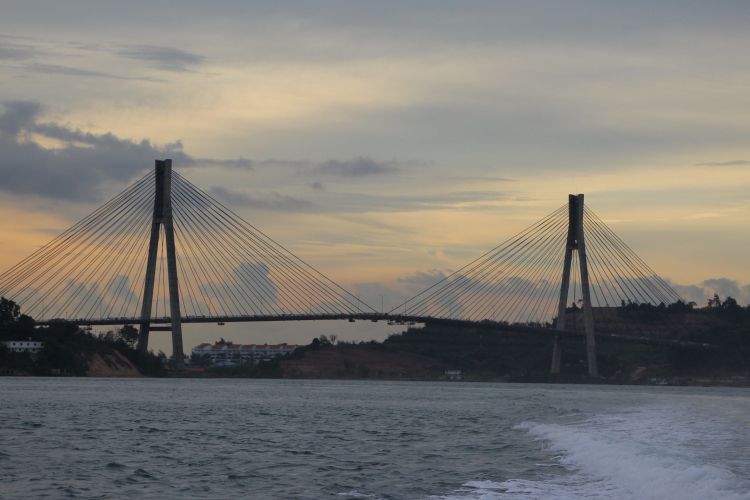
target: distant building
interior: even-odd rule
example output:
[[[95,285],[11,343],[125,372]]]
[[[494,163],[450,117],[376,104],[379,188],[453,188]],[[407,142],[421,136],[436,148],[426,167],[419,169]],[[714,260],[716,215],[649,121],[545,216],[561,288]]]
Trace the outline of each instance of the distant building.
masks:
[[[29,352],[33,354],[37,354],[44,349],[44,342],[36,341],[5,341],[1,342],[12,352]]]
[[[197,346],[192,349],[192,354],[198,356],[203,356],[208,357],[213,365],[217,365],[223,367],[229,367],[244,364],[256,364],[262,361],[269,361],[275,358],[283,356],[292,352],[300,346],[283,343],[274,345],[264,344],[234,344],[230,342],[218,342],[214,344],[204,343]]]
[[[455,370],[445,370],[445,376],[447,380],[452,381],[461,381],[462,379],[462,372],[463,371],[454,369]]]

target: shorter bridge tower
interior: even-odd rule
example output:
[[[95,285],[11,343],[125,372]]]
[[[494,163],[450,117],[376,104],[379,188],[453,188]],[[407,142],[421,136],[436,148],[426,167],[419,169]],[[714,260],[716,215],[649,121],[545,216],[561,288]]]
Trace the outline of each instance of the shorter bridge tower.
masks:
[[[172,159],[155,160],[155,193],[153,214],[147,264],[145,278],[138,346],[139,351],[143,352],[147,351],[148,347],[156,268],[158,254],[160,233],[163,225],[166,248],[168,283],[170,302],[170,327],[172,335],[173,359],[176,368],[182,368],[184,361],[184,356],[182,336],[182,324],[180,306],[172,206]]]
[[[556,326],[558,331],[563,332],[566,328],[566,313],[569,290],[573,252],[577,252],[580,271],[583,305],[584,325],[586,337],[586,347],[589,376],[594,377],[598,376],[598,370],[596,353],[594,324],[584,230],[584,194],[574,195],[570,193],[568,207],[568,230],[563,271]],[[561,334],[559,332],[554,339],[551,369],[551,373],[555,375],[560,374],[562,354]]]

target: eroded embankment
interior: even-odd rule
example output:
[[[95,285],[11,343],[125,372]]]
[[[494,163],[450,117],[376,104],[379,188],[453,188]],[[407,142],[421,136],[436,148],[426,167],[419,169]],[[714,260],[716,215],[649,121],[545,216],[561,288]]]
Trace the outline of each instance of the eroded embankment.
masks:
[[[127,358],[117,351],[110,353],[92,353],[87,355],[86,358],[88,365],[87,376],[102,377],[142,377],[141,373]]]

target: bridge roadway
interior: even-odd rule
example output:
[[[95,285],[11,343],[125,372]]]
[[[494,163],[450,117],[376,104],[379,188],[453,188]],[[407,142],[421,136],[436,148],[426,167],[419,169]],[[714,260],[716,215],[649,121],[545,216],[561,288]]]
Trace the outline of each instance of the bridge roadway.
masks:
[[[194,323],[264,322],[346,320],[350,321],[363,320],[375,322],[386,321],[402,324],[418,323],[482,329],[507,332],[532,334],[553,337],[560,335],[576,337],[585,337],[585,331],[559,330],[549,327],[513,324],[488,320],[476,321],[382,313],[360,313],[356,314],[322,314],[247,316],[182,316],[182,324]],[[629,342],[657,345],[672,345],[697,348],[712,348],[712,344],[655,337],[596,332],[596,337]],[[42,326],[61,322],[72,323],[83,326],[91,326],[122,325],[126,324],[137,325],[142,323],[141,318],[102,318],[72,320],[52,319],[35,323]],[[150,322],[152,331],[160,330],[159,325],[170,325],[170,317],[151,318]]]

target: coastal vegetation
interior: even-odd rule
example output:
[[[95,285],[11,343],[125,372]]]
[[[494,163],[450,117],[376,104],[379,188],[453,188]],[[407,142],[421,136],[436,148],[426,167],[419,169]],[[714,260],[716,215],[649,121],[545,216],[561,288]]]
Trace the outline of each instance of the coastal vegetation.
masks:
[[[564,336],[562,375],[553,378],[549,373],[551,361],[551,336],[542,334],[493,330],[489,324],[466,327],[434,322],[393,335],[383,342],[348,343],[317,339],[280,364],[284,377],[445,379],[447,371],[460,371],[464,380],[498,380],[523,382],[588,381],[582,311],[572,307],[568,311],[570,329],[581,332],[581,336]],[[596,338],[601,382],[620,383],[718,384],[750,385],[750,307],[741,307],[731,296],[723,300],[714,295],[703,308],[693,303],[677,302],[669,305],[625,304],[621,308],[595,311],[601,335]]]
[[[119,329],[96,335],[70,322],[55,322],[45,326],[36,325],[34,319],[21,313],[21,307],[9,299],[0,298],[0,373],[11,374],[46,375],[66,375],[81,376],[99,373],[116,375],[122,373],[155,376],[163,376],[166,372],[163,361],[163,356],[138,352],[135,348],[138,332],[132,325],[126,325]],[[43,348],[38,352],[16,352],[5,345],[5,341],[31,341],[43,343]]]
[[[512,328],[499,331],[486,324],[461,326],[435,321],[420,327],[408,327],[401,333],[392,335],[382,342],[348,342],[322,335],[287,356],[266,361],[230,366],[217,366],[198,356],[193,356],[190,363],[194,371],[181,374],[188,376],[270,378],[315,378],[440,380],[458,372],[463,380],[535,382],[561,381],[566,382],[591,381],[587,376],[582,311],[573,306],[568,309],[567,329],[580,335],[564,335],[562,376],[552,377],[549,373],[551,358],[551,333],[514,332]],[[704,307],[682,302],[667,305],[623,304],[619,308],[595,308],[600,382],[617,383],[724,384],[748,385],[750,380],[750,307],[741,307],[734,298],[713,296]],[[38,353],[14,352],[0,342],[0,373],[43,375],[63,374],[79,376],[105,372],[108,365],[114,375],[127,373],[121,369],[127,365],[136,373],[151,376],[167,375],[165,354],[139,353],[135,348],[139,332],[131,325],[97,335],[72,323],[56,322],[43,326],[38,325],[12,301],[0,299],[0,341],[23,340],[44,342],[44,348]]]

